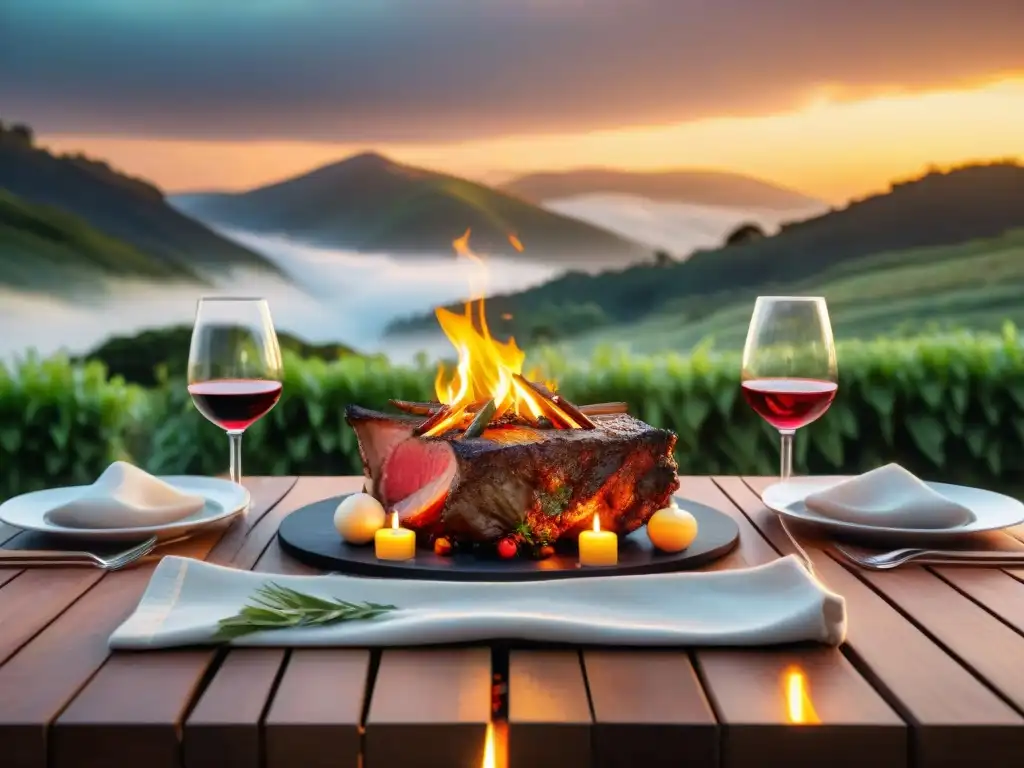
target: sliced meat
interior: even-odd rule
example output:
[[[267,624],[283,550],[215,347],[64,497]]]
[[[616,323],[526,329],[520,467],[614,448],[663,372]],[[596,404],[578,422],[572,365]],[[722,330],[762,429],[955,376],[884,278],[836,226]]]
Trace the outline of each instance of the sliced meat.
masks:
[[[346,419],[355,432],[365,475],[370,480],[368,492],[379,498],[379,485],[383,475],[383,468],[388,457],[395,447],[412,436],[414,430],[422,421],[423,417],[407,416],[394,416],[373,411],[356,406],[348,406],[346,410]]]
[[[379,486],[381,502],[387,507],[393,505],[415,493],[436,479],[447,474],[454,474],[455,458],[452,449],[448,443],[443,441],[411,437],[398,444],[390,453],[385,463],[382,478]]]
[[[397,511],[403,526],[426,533],[437,532],[440,526],[442,509],[456,476],[456,461],[451,446],[443,440],[410,437],[394,448],[385,463],[380,488],[380,499],[388,510]]]
[[[437,446],[447,452],[447,461],[441,463],[435,456],[425,460],[437,471],[435,474],[423,473],[419,476],[425,479],[424,484],[389,508],[397,513],[403,526],[424,533],[440,533],[442,529],[442,510],[454,483],[456,475],[456,463],[450,448],[442,443]],[[393,453],[389,466],[405,444]],[[425,442],[413,438],[410,442],[421,443]],[[400,457],[399,461],[405,461],[405,457]]]

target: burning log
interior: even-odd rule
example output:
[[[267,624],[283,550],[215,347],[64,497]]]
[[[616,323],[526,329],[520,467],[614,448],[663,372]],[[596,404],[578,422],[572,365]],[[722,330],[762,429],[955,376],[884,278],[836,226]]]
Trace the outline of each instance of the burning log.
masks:
[[[414,430],[414,435],[421,436],[429,432],[443,422],[450,416],[454,415],[448,405],[443,405],[437,411],[432,414]]]
[[[421,402],[390,399],[389,404],[406,413],[416,415],[431,416],[443,408],[442,404],[438,402]]]
[[[514,380],[521,386],[536,395],[535,401],[545,417],[557,428],[561,429],[584,428],[579,424],[557,404],[553,401],[553,397],[548,389],[532,382],[520,374],[513,374]],[[595,427],[590,421],[590,429]]]
[[[583,413],[573,404],[560,395],[553,395],[551,401],[566,413],[583,429],[595,429],[596,425]]]
[[[628,412],[628,405],[624,402],[610,402],[606,403],[591,404],[578,406],[580,412],[589,416],[601,416],[608,415],[623,414]]]

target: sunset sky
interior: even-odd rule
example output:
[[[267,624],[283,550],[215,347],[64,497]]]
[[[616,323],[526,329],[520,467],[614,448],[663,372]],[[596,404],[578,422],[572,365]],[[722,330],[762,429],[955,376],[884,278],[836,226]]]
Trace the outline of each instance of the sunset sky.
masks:
[[[884,187],[888,180],[919,172],[930,164],[946,165],[976,158],[1024,157],[1024,2],[1017,0],[380,0],[5,0],[0,16],[0,119],[32,123],[44,144],[64,151],[83,150],[171,190],[251,188],[370,147],[401,160],[488,180],[532,170],[601,165],[625,168],[712,168],[745,172],[834,201]]]

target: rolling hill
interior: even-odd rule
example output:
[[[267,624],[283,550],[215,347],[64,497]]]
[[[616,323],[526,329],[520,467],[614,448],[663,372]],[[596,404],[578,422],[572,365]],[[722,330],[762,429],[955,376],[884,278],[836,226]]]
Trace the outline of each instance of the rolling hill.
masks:
[[[141,251],[130,244],[98,231],[83,219],[56,208],[27,202],[0,188],[0,284],[10,287],[44,291],[82,285],[110,276],[200,282],[195,273],[183,266],[160,259]]]
[[[912,336],[927,331],[941,332],[961,329],[998,332],[1006,320],[1024,328],[1024,228],[995,237],[956,245],[929,247],[863,257],[832,268],[812,278],[777,286],[779,293],[824,296],[828,303],[831,322],[836,339]],[[559,345],[563,354],[590,355],[598,346],[625,345],[634,353],[656,353],[668,350],[687,350],[711,337],[719,348],[738,349],[743,345],[753,304],[751,295],[718,294],[700,312],[680,301],[636,321],[587,330]]]
[[[652,257],[652,250],[592,225],[545,210],[513,196],[461,178],[400,164],[374,153],[364,153],[281,182],[242,193],[202,193],[176,196],[173,202],[189,214],[210,222],[259,232],[280,234],[320,245],[353,250],[411,254],[420,253],[451,253],[451,242],[470,227],[473,249],[493,255],[517,255],[508,235],[514,235],[526,248],[518,258],[585,264],[621,265]]]
[[[912,181],[894,184],[889,192],[851,203],[847,208],[786,226],[777,235],[747,244],[698,253],[684,263],[648,264],[596,275],[570,273],[525,292],[494,297],[487,302],[492,313],[514,317],[504,330],[526,340],[538,334],[562,338],[603,326],[610,328],[668,312],[676,326],[699,322],[731,302],[749,302],[755,295],[785,292],[831,270],[880,253],[897,262],[930,248],[998,237],[1009,230],[1024,227],[1024,167],[1008,162],[963,167],[946,173],[934,172]],[[432,314],[393,323],[394,334],[434,327]]]
[[[598,193],[611,193],[636,196],[658,201],[684,202],[701,205],[778,210],[800,210],[820,207],[822,202],[798,192],[744,175],[724,172],[684,170],[649,172],[638,172],[593,168],[559,172],[533,173],[516,178],[502,185],[501,190],[536,203]]]
[[[245,267],[276,273],[278,269],[261,256],[220,236],[205,226],[169,206],[161,191],[146,182],[120,174],[105,164],[79,155],[58,156],[31,144],[31,140],[0,132],[0,187],[27,202],[58,208],[81,218],[96,230],[132,246],[165,264],[169,271],[222,271],[232,267]]]

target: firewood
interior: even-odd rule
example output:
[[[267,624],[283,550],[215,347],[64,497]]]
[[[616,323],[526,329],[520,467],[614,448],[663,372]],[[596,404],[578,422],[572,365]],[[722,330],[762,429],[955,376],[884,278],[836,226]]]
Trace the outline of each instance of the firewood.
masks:
[[[583,413],[573,404],[561,395],[556,394],[552,396],[551,401],[560,408],[574,421],[583,429],[596,429],[596,424]]]
[[[390,404],[402,411],[411,414],[429,416],[434,414],[442,408],[442,404],[438,402],[421,402],[390,399]]]
[[[574,427],[573,420],[558,405],[551,400],[550,390],[545,387],[538,386],[519,374],[513,374],[514,379],[522,386],[536,395],[536,402],[545,415],[557,429],[570,429]]]
[[[590,404],[578,406],[580,412],[589,416],[597,416],[623,414],[628,412],[628,405],[624,402],[610,402],[604,403]]]

